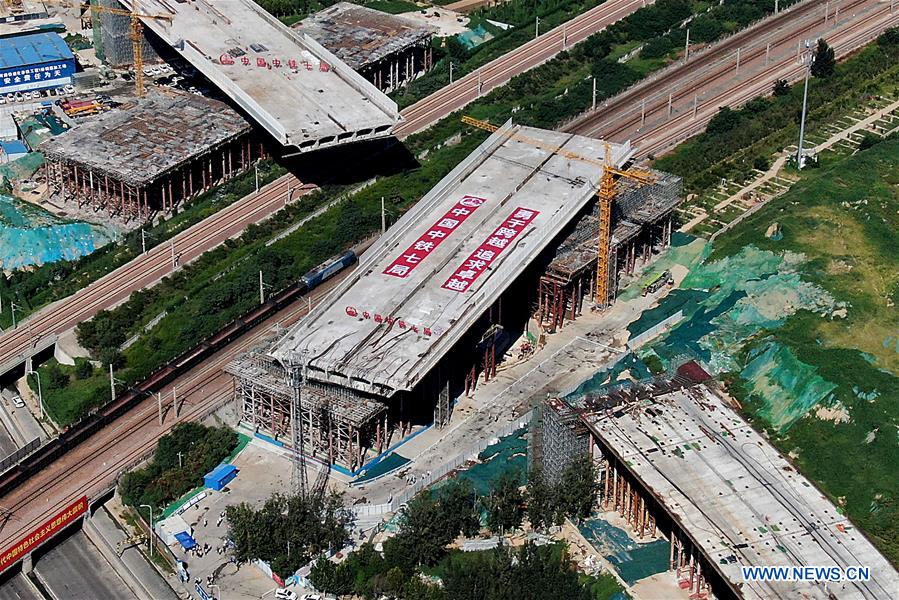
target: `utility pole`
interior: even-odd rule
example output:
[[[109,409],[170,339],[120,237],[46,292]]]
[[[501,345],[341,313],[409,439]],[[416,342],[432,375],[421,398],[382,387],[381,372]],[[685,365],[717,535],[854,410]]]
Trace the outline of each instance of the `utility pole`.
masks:
[[[539,37],[539,26],[540,20],[539,16],[535,16],[535,38]]]
[[[115,383],[113,369],[113,365],[109,363],[110,390],[111,394],[111,400],[114,400],[116,395],[115,390]]]
[[[312,307],[311,301],[311,297],[307,296],[307,314],[311,313]]]
[[[775,0],[775,4],[774,13],[777,14],[778,14],[779,10],[779,0]]]
[[[808,86],[812,60],[811,55],[809,55],[806,60],[807,63],[805,72],[804,83],[803,103],[800,127],[800,133],[797,152],[797,169],[801,171],[804,163],[803,152],[804,138],[805,124],[807,113],[807,102]]]
[[[480,67],[477,71],[477,96],[480,97],[481,95],[482,87],[481,72]]]
[[[741,48],[737,47],[736,58],[736,74],[739,74],[740,63],[741,53]]]
[[[450,60],[449,65],[449,82],[451,86],[453,82],[453,71],[454,65]]]
[[[172,273],[176,270],[177,265],[177,261],[175,251],[174,238],[170,242]]]
[[[566,28],[567,23],[563,23],[562,40],[562,48],[563,50],[567,50],[567,26]]]
[[[592,82],[592,110],[596,110],[597,96],[596,79],[593,75]]]
[[[12,319],[13,330],[17,328],[17,325],[15,313],[16,309],[19,308],[15,303],[11,301],[10,304]]]
[[[146,244],[145,231],[142,227],[141,230],[141,238],[142,250],[142,254],[146,254]]]
[[[386,220],[385,205],[384,196],[381,196],[381,224],[382,236],[386,231]]]
[[[158,406],[159,418],[159,425],[162,426],[163,424],[163,414],[162,393],[157,391]]]
[[[183,452],[179,451],[177,454],[179,463],[179,469],[181,469],[183,465],[182,462],[182,458]]]
[[[256,193],[258,194],[260,188],[259,181],[258,162],[258,158],[256,162],[254,162],[255,182]]]
[[[176,392],[176,387],[174,384],[172,390],[173,399],[172,404],[176,419],[178,416],[178,412],[179,414]]]
[[[34,375],[37,381],[38,387],[38,391],[39,401],[41,416],[42,421],[45,417],[44,405],[42,395],[42,388],[40,376],[39,372],[32,370],[30,374]]]
[[[766,46],[765,62],[765,66],[767,67],[769,63],[770,49],[771,45],[769,42]]]
[[[641,104],[641,128],[644,126],[645,122],[645,108],[646,100],[647,99],[643,98]]]
[[[693,110],[693,119],[695,120],[697,115],[698,103],[698,95],[696,94],[694,95]]]
[[[669,93],[668,106],[668,118],[670,119],[672,113],[673,97],[673,92]]]
[[[690,30],[688,27],[686,31],[685,53],[685,63],[689,58],[690,35]]]
[[[259,272],[259,288],[260,304],[264,304],[265,300],[264,293],[264,289],[263,272],[261,269]]]

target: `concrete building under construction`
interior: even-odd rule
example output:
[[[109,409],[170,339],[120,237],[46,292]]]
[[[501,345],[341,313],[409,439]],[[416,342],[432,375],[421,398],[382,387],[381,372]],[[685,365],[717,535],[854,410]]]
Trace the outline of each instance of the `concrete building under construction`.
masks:
[[[45,172],[49,186],[66,202],[131,219],[146,219],[155,211],[170,211],[176,206],[245,170],[267,153],[263,143],[247,121],[224,103],[190,94],[179,94],[172,96],[156,95],[136,101],[134,105],[100,115],[39,146],[46,159]]]
[[[541,466],[549,479],[560,476],[559,468],[579,457],[590,456],[598,469],[599,509],[618,512],[633,539],[668,538],[670,545],[668,571],[685,598],[807,599],[871,599],[892,597],[899,586],[899,574],[825,495],[815,488],[762,436],[737,414],[727,397],[705,382],[710,378],[701,366],[689,360],[668,373],[643,382],[616,384],[606,390],[575,401],[547,400],[542,407],[542,427],[533,433],[538,440],[533,463]],[[746,579],[741,569],[744,565],[801,569],[810,565],[819,568],[835,567],[850,575],[859,567],[868,569],[866,579],[817,581]]]
[[[449,421],[454,399],[473,391],[482,376],[486,382],[495,375],[496,366],[534,312],[539,311],[540,283],[560,244],[593,209],[602,169],[561,155],[568,152],[603,161],[606,149],[600,140],[506,124],[481,145],[408,212],[361,257],[359,267],[277,343],[239,358],[228,370],[234,375],[242,420],[250,426],[281,437],[299,431],[305,455],[359,469],[371,453],[410,432],[415,424],[434,423],[439,429]],[[608,146],[610,164],[617,167],[627,164],[634,152],[628,143]],[[668,238],[654,236],[658,249]],[[297,421],[291,421],[291,410],[297,411]],[[593,289],[581,289],[590,298]]]
[[[382,92],[389,93],[430,70],[433,65],[433,54],[431,39],[437,29],[423,26],[412,20],[346,2],[340,2],[312,15],[294,25],[294,29],[310,36],[370,82]]]

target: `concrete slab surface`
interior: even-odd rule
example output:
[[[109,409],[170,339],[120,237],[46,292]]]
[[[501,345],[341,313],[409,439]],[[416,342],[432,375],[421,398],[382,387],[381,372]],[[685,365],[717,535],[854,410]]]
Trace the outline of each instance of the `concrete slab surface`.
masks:
[[[854,525],[840,511],[716,393],[702,386],[660,396],[631,409],[585,416],[590,428],[606,443],[676,519],[681,526],[743,598],[773,599],[812,598],[869,599],[894,598],[899,590],[899,574]],[[803,582],[752,582],[743,580],[741,566],[808,566],[869,567],[871,581]]]
[[[382,396],[413,388],[500,295],[593,198],[602,170],[590,164],[566,158],[550,150],[557,147],[595,159],[602,159],[604,153],[602,141],[511,124],[495,133],[430,191],[363,255],[359,268],[281,341],[273,353],[286,364],[309,364],[306,377]],[[611,145],[612,163],[621,166],[632,153],[628,144]],[[544,147],[507,137],[507,133],[539,140]]]
[[[250,0],[189,0],[174,2],[163,0],[144,0],[138,4],[143,14],[163,15],[172,19],[143,19],[144,25],[158,35],[202,73],[282,144],[303,151],[354,141],[386,136],[400,118],[396,104],[307,35],[295,32],[267,13]]]

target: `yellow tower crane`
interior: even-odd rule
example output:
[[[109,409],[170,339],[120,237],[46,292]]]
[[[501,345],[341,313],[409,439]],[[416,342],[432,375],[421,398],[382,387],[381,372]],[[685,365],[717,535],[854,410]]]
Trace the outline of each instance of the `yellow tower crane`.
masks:
[[[132,0],[132,10],[120,9],[93,4],[89,4],[90,10],[100,13],[104,13],[130,17],[130,27],[129,38],[132,44],[135,78],[135,92],[138,97],[143,97],[145,93],[142,47],[143,26],[141,19],[153,19],[172,22],[172,15],[142,13],[138,10],[138,0]],[[74,6],[66,2],[61,2],[60,7],[75,8]]]
[[[595,302],[600,309],[604,309],[610,305],[610,292],[609,288],[610,272],[611,223],[612,204],[617,192],[617,184],[621,177],[633,180],[640,184],[649,184],[656,181],[656,176],[648,171],[636,169],[620,169],[611,164],[611,145],[604,141],[604,155],[603,160],[586,157],[576,153],[518,133],[511,133],[506,137],[544,149],[569,159],[587,163],[603,169],[597,194],[599,205],[599,233],[597,241],[597,265]],[[467,124],[494,133],[500,127],[468,116],[463,116],[462,121]]]

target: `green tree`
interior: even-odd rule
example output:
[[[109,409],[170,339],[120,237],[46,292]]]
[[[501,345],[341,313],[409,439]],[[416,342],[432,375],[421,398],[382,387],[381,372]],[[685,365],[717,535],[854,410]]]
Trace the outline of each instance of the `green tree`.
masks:
[[[469,537],[476,535],[480,527],[480,519],[478,507],[478,498],[477,493],[470,481],[454,479],[440,489],[439,504],[444,517],[444,521],[447,527],[446,536],[453,539],[460,534]]]
[[[816,77],[821,78],[826,78],[834,75],[836,63],[834,50],[827,43],[822,37],[818,41],[811,67],[811,74]]]
[[[791,89],[786,79],[778,79],[775,83],[773,87],[773,95],[776,97],[780,97],[785,96],[789,94]]]
[[[596,495],[598,488],[596,481],[596,470],[589,456],[584,456],[568,465],[564,472],[557,487],[557,499],[558,505],[565,515],[570,517],[585,518],[591,514],[596,500]]]
[[[89,378],[93,373],[94,368],[90,361],[84,358],[75,358],[75,374],[77,379],[81,380]]]
[[[546,482],[541,468],[537,467],[530,473],[527,489],[527,514],[532,527],[538,531],[554,524],[556,512],[556,490]]]
[[[502,533],[507,530],[521,525],[523,514],[523,495],[519,488],[519,478],[517,473],[506,472],[494,483],[487,501],[487,524],[492,531]]]

